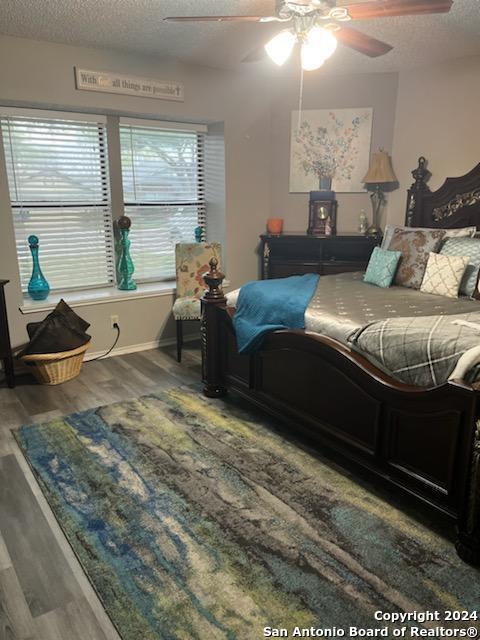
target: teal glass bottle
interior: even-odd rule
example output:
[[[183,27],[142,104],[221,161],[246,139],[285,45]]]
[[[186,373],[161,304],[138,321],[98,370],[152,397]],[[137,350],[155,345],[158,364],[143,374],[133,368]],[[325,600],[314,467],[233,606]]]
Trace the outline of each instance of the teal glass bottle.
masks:
[[[120,256],[118,264],[118,289],[123,290],[136,290],[137,286],[132,277],[135,269],[133,261],[130,254],[130,245],[131,243],[128,237],[131,224],[131,220],[126,216],[121,216],[118,221],[118,225],[120,232]]]
[[[197,226],[194,231],[195,240],[197,243],[201,243],[203,238],[203,233],[204,235],[203,229],[201,226]]]
[[[45,300],[48,296],[50,291],[50,287],[48,282],[42,273],[39,262],[39,241],[38,237],[34,235],[30,235],[28,239],[29,247],[31,252],[33,264],[32,273],[28,287],[28,293],[33,300]]]

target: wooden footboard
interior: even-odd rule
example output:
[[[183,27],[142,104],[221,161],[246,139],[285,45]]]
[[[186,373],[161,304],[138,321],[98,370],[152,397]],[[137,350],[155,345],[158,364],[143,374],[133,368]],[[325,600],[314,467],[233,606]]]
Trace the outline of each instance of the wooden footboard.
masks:
[[[457,549],[462,557],[471,562],[480,562],[478,487],[477,469],[480,465],[480,440],[475,440],[478,391],[462,382],[450,382],[434,389],[414,387],[397,382],[376,368],[364,358],[333,339],[303,331],[276,331],[267,337],[260,351],[248,356],[238,353],[232,319],[233,310],[226,308],[223,294],[218,296],[219,278],[215,273],[209,279],[217,283],[217,291],[213,297],[204,296],[203,351],[205,394],[218,397],[231,388],[287,425],[291,433],[305,432],[322,447],[332,449],[353,460],[379,477],[456,520],[460,531]]]

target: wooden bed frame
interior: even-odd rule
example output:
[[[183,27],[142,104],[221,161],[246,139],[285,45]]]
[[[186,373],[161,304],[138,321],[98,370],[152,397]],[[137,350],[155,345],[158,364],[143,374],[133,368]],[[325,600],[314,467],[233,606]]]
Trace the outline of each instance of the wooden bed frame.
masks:
[[[398,382],[376,368],[369,361],[333,339],[301,330],[274,332],[268,335],[260,351],[248,356],[238,354],[232,320],[233,310],[227,307],[221,285],[224,275],[217,272],[215,259],[204,279],[208,287],[203,299],[202,342],[202,370],[205,396],[220,397],[230,388],[257,406],[288,425],[291,432],[305,432],[322,446],[338,452],[367,469],[388,484],[399,488],[456,521],[458,533],[456,548],[462,560],[480,565],[480,427],[476,424],[480,417],[480,390],[461,381],[452,381],[431,389],[415,387]],[[408,192],[406,222],[409,226],[452,228],[474,225],[480,227],[480,164],[465,176],[447,179],[437,191],[431,192],[427,184],[429,176],[425,160],[422,156],[413,174],[415,180]]]

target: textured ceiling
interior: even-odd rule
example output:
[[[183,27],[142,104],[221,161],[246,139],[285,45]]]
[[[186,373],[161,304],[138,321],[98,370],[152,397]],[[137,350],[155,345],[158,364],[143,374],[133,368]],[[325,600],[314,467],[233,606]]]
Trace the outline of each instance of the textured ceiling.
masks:
[[[271,34],[283,28],[279,25],[261,24],[192,23],[188,24],[163,23],[162,17],[171,15],[244,14],[271,15],[274,11],[274,0],[0,0],[0,33],[41,40],[135,52],[220,68],[279,74],[269,61],[241,65],[241,60],[249,51],[265,42]],[[371,59],[340,46],[332,58],[324,67],[325,72],[371,72],[390,71],[448,59],[480,54],[480,0],[456,0],[450,14],[370,20],[356,23],[356,27],[394,46],[393,51],[381,58]]]

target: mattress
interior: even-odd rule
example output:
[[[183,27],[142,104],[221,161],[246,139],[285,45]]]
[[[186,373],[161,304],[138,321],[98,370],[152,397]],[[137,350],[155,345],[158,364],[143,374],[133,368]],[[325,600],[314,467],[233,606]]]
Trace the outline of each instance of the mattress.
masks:
[[[453,298],[438,296],[403,287],[382,288],[363,282],[363,272],[351,272],[321,277],[305,312],[305,330],[331,337],[357,351],[378,367],[397,380],[418,386],[430,387],[439,385],[453,378],[472,382],[480,379],[480,301],[464,297]],[[227,305],[235,307],[239,290],[227,294]]]
[[[480,302],[466,297],[450,298],[425,293],[404,287],[382,288],[363,282],[363,272],[351,272],[321,277],[316,290],[305,312],[305,330],[330,336],[348,345],[348,338],[353,332],[370,323],[389,318],[452,315],[480,311]]]

